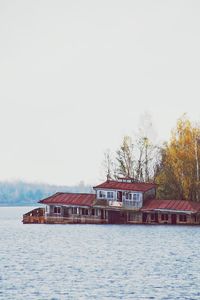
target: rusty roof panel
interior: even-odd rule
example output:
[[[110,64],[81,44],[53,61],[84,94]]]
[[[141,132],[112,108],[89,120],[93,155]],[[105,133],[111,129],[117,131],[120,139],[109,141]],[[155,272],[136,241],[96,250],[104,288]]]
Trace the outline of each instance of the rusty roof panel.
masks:
[[[73,205],[88,206],[92,206],[96,197],[96,195],[94,194],[90,194],[72,193],[57,193],[53,195],[40,201],[39,202],[39,203],[46,204],[58,204]]]
[[[191,211],[195,212],[200,211],[200,203],[195,202],[191,201],[181,200],[159,200],[154,199],[150,200],[147,200],[144,204],[142,208],[142,211],[161,210],[168,210],[187,211]]]
[[[110,180],[107,181],[101,184],[94,187],[94,188],[99,189],[97,188],[103,189],[107,189],[116,190],[114,189],[120,190],[124,190],[139,191],[144,192],[156,187],[156,184],[152,183],[147,183],[135,182],[137,183],[131,182],[122,182]]]

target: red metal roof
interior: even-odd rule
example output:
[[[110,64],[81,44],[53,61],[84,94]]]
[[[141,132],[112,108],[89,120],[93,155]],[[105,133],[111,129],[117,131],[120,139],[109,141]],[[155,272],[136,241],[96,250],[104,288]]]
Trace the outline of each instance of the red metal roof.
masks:
[[[94,187],[96,189],[100,188],[101,189],[110,189],[124,190],[139,191],[144,192],[156,187],[156,184],[150,183],[146,183],[136,182],[138,183],[130,182],[123,182],[110,180]]]
[[[200,211],[200,203],[190,201],[182,200],[160,200],[153,199],[145,201],[143,208],[142,206],[142,211],[161,210],[168,210],[187,211],[194,211],[192,212]]]
[[[39,203],[46,204],[60,204],[73,205],[88,206],[92,206],[96,197],[96,195],[94,194],[90,194],[72,193],[57,193],[53,195],[40,201],[39,202]]]

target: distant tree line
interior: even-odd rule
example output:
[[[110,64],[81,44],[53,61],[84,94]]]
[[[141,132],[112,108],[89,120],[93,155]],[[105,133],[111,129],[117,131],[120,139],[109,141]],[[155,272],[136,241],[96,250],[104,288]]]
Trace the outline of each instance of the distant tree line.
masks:
[[[200,126],[191,122],[184,114],[177,122],[176,127],[172,130],[170,140],[161,145],[155,144],[154,140],[151,135],[151,131],[153,130],[151,118],[147,115],[146,123],[140,131],[132,137],[128,136],[124,136],[121,144],[114,154],[107,150],[104,155],[104,172],[109,178],[130,177],[139,182],[154,182],[158,184],[157,193],[157,198],[168,199],[179,199],[200,201],[200,177],[199,173],[200,157]]]
[[[80,184],[73,186],[60,186],[44,184],[30,183],[20,181],[8,182],[0,182],[0,206],[13,205],[11,206],[18,205],[34,205],[40,200],[53,194],[57,192],[91,192],[91,188],[89,185],[85,185],[82,181]]]

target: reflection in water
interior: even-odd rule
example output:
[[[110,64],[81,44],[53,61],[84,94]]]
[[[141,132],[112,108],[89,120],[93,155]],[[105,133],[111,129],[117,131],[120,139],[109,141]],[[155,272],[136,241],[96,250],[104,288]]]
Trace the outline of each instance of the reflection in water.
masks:
[[[16,208],[0,208],[0,235],[1,239],[0,256],[0,299],[12,300],[25,299],[55,299],[133,299],[167,299],[171,300],[180,299],[200,299],[200,263],[200,252],[199,248],[200,242],[200,227],[178,226],[114,225],[25,225],[21,223],[22,214],[27,212],[30,208],[20,207]]]

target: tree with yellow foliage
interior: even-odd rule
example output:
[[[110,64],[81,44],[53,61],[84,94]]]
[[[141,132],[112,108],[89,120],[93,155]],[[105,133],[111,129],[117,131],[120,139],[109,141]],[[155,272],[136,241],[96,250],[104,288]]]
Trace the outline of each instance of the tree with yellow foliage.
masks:
[[[185,114],[178,120],[176,128],[172,131],[170,141],[164,145],[164,146],[161,150],[161,155],[162,159],[157,169],[156,179],[156,183],[158,183],[158,197],[160,198],[193,200],[200,201],[199,180],[199,166],[200,144],[200,128],[197,126],[193,126],[189,119],[188,120]]]

